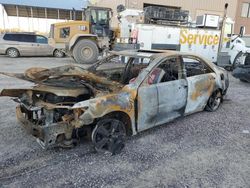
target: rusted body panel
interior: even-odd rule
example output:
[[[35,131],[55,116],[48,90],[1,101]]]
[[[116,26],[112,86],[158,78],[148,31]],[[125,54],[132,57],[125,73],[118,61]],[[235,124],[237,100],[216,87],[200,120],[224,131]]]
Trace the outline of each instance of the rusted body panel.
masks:
[[[38,68],[33,68],[29,69],[23,74],[18,74],[4,73],[2,74],[33,82],[35,85],[29,88],[21,89],[3,89],[0,96],[8,96],[15,97],[15,101],[19,103],[17,110],[17,116],[22,125],[24,124],[29,133],[38,138],[39,143],[45,148],[56,145],[64,145],[71,144],[72,134],[73,130],[81,128],[89,128],[93,131],[93,126],[101,119],[111,114],[123,114],[117,118],[125,119],[122,116],[128,117],[126,123],[134,136],[139,132],[189,114],[203,110],[209,98],[214,91],[219,89],[224,95],[228,86],[228,80],[227,75],[223,70],[208,62],[207,64],[210,68],[212,73],[187,77],[186,72],[181,58],[182,54],[177,52],[170,52],[154,54],[130,52],[115,52],[109,57],[96,63],[87,70],[81,68],[76,66],[63,66],[50,69]],[[152,71],[170,58],[176,58],[178,65],[178,69],[174,80],[160,81],[160,80],[172,78],[165,71],[158,83],[153,84],[148,82],[152,77]],[[106,70],[100,75],[97,69],[99,66],[108,62],[115,56],[124,56],[129,59],[127,64]],[[126,74],[132,73],[127,70],[132,65],[138,68],[136,78],[134,73],[125,79],[123,77],[129,75],[119,75],[119,71],[124,67]],[[150,62],[147,66],[134,64],[128,64],[137,58],[151,58]],[[115,75],[115,80],[120,77],[123,81],[119,82],[109,79]]]
[[[187,78],[188,86],[188,96],[187,103],[185,111],[185,114],[189,114],[203,110],[206,104],[209,97],[210,97],[216,86],[215,81],[216,75],[213,73],[209,74],[200,75],[196,76]]]

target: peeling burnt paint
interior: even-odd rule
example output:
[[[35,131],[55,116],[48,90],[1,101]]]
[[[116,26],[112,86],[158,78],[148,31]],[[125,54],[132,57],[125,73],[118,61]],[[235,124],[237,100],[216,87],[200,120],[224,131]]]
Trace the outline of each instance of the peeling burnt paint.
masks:
[[[191,98],[193,100],[197,100],[198,98],[206,93],[209,97],[210,96],[214,89],[215,83],[215,78],[211,75],[207,76],[209,77],[203,77],[203,78],[198,80],[195,84],[195,89],[192,93]]]

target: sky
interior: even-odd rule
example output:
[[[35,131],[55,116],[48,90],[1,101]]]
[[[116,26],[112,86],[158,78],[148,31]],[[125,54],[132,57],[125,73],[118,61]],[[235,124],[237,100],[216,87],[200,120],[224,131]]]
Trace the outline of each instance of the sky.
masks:
[[[26,5],[33,6],[46,7],[55,8],[70,9],[75,8],[73,9],[79,10],[83,10],[81,9],[87,6],[88,0],[0,0],[0,4],[9,4]]]

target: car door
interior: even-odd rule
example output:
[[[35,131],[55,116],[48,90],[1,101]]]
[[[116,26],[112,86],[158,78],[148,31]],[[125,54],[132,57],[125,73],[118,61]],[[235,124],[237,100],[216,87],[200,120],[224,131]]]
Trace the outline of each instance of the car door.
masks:
[[[54,48],[48,44],[48,39],[45,37],[40,35],[36,35],[36,42],[37,48],[38,50],[37,55],[42,56],[54,55],[53,54],[53,50]]]
[[[151,71],[138,91],[138,131],[146,130],[151,127],[165,123],[183,115],[185,109],[187,98],[187,82],[183,74],[183,66],[181,66],[179,57],[172,57],[165,59],[161,62],[154,68]]]
[[[26,34],[17,34],[18,36],[19,45],[18,49],[22,55],[27,56],[32,56],[36,55],[37,50],[38,51],[35,41],[35,37],[34,35]]]
[[[187,80],[185,79],[185,75],[183,75],[183,66],[181,66],[180,56],[178,56],[174,57],[168,58],[161,63],[158,67],[164,70],[165,74],[164,76],[159,83],[156,84],[158,95],[158,100],[159,106],[156,121],[156,125],[160,125],[173,120],[174,119],[184,115],[187,99]]]
[[[211,94],[214,90],[215,84],[216,75],[212,69],[201,59],[195,56],[184,56],[183,55],[182,60],[184,64],[186,72],[188,85],[188,92],[187,105],[185,111],[185,115],[190,114],[195,112],[202,111],[206,105],[209,98]]]

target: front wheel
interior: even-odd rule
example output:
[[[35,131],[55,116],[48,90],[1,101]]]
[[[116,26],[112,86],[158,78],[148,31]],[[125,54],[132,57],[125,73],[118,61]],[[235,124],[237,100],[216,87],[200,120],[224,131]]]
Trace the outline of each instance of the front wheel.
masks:
[[[93,41],[88,39],[84,39],[77,42],[73,49],[73,53],[72,53],[74,58],[77,63],[83,63],[88,64],[96,62],[98,58],[99,52],[99,50],[96,43]]]
[[[57,49],[56,49],[53,54],[55,56],[53,57],[61,58],[65,56],[65,54],[61,51]]]
[[[124,141],[126,134],[126,130],[124,124],[120,121],[115,119],[109,118],[111,119],[103,119],[98,122],[92,133],[92,141],[97,151],[106,151],[110,152],[114,155],[115,154],[119,154],[124,147],[125,146]]]
[[[244,56],[245,55],[241,52],[239,52],[235,58],[233,64],[233,69],[237,68],[240,64],[241,66]]]
[[[220,91],[218,89],[216,92],[215,90],[209,98],[207,104],[205,108],[205,110],[211,112],[216,111],[219,107],[222,101],[222,95]]]

